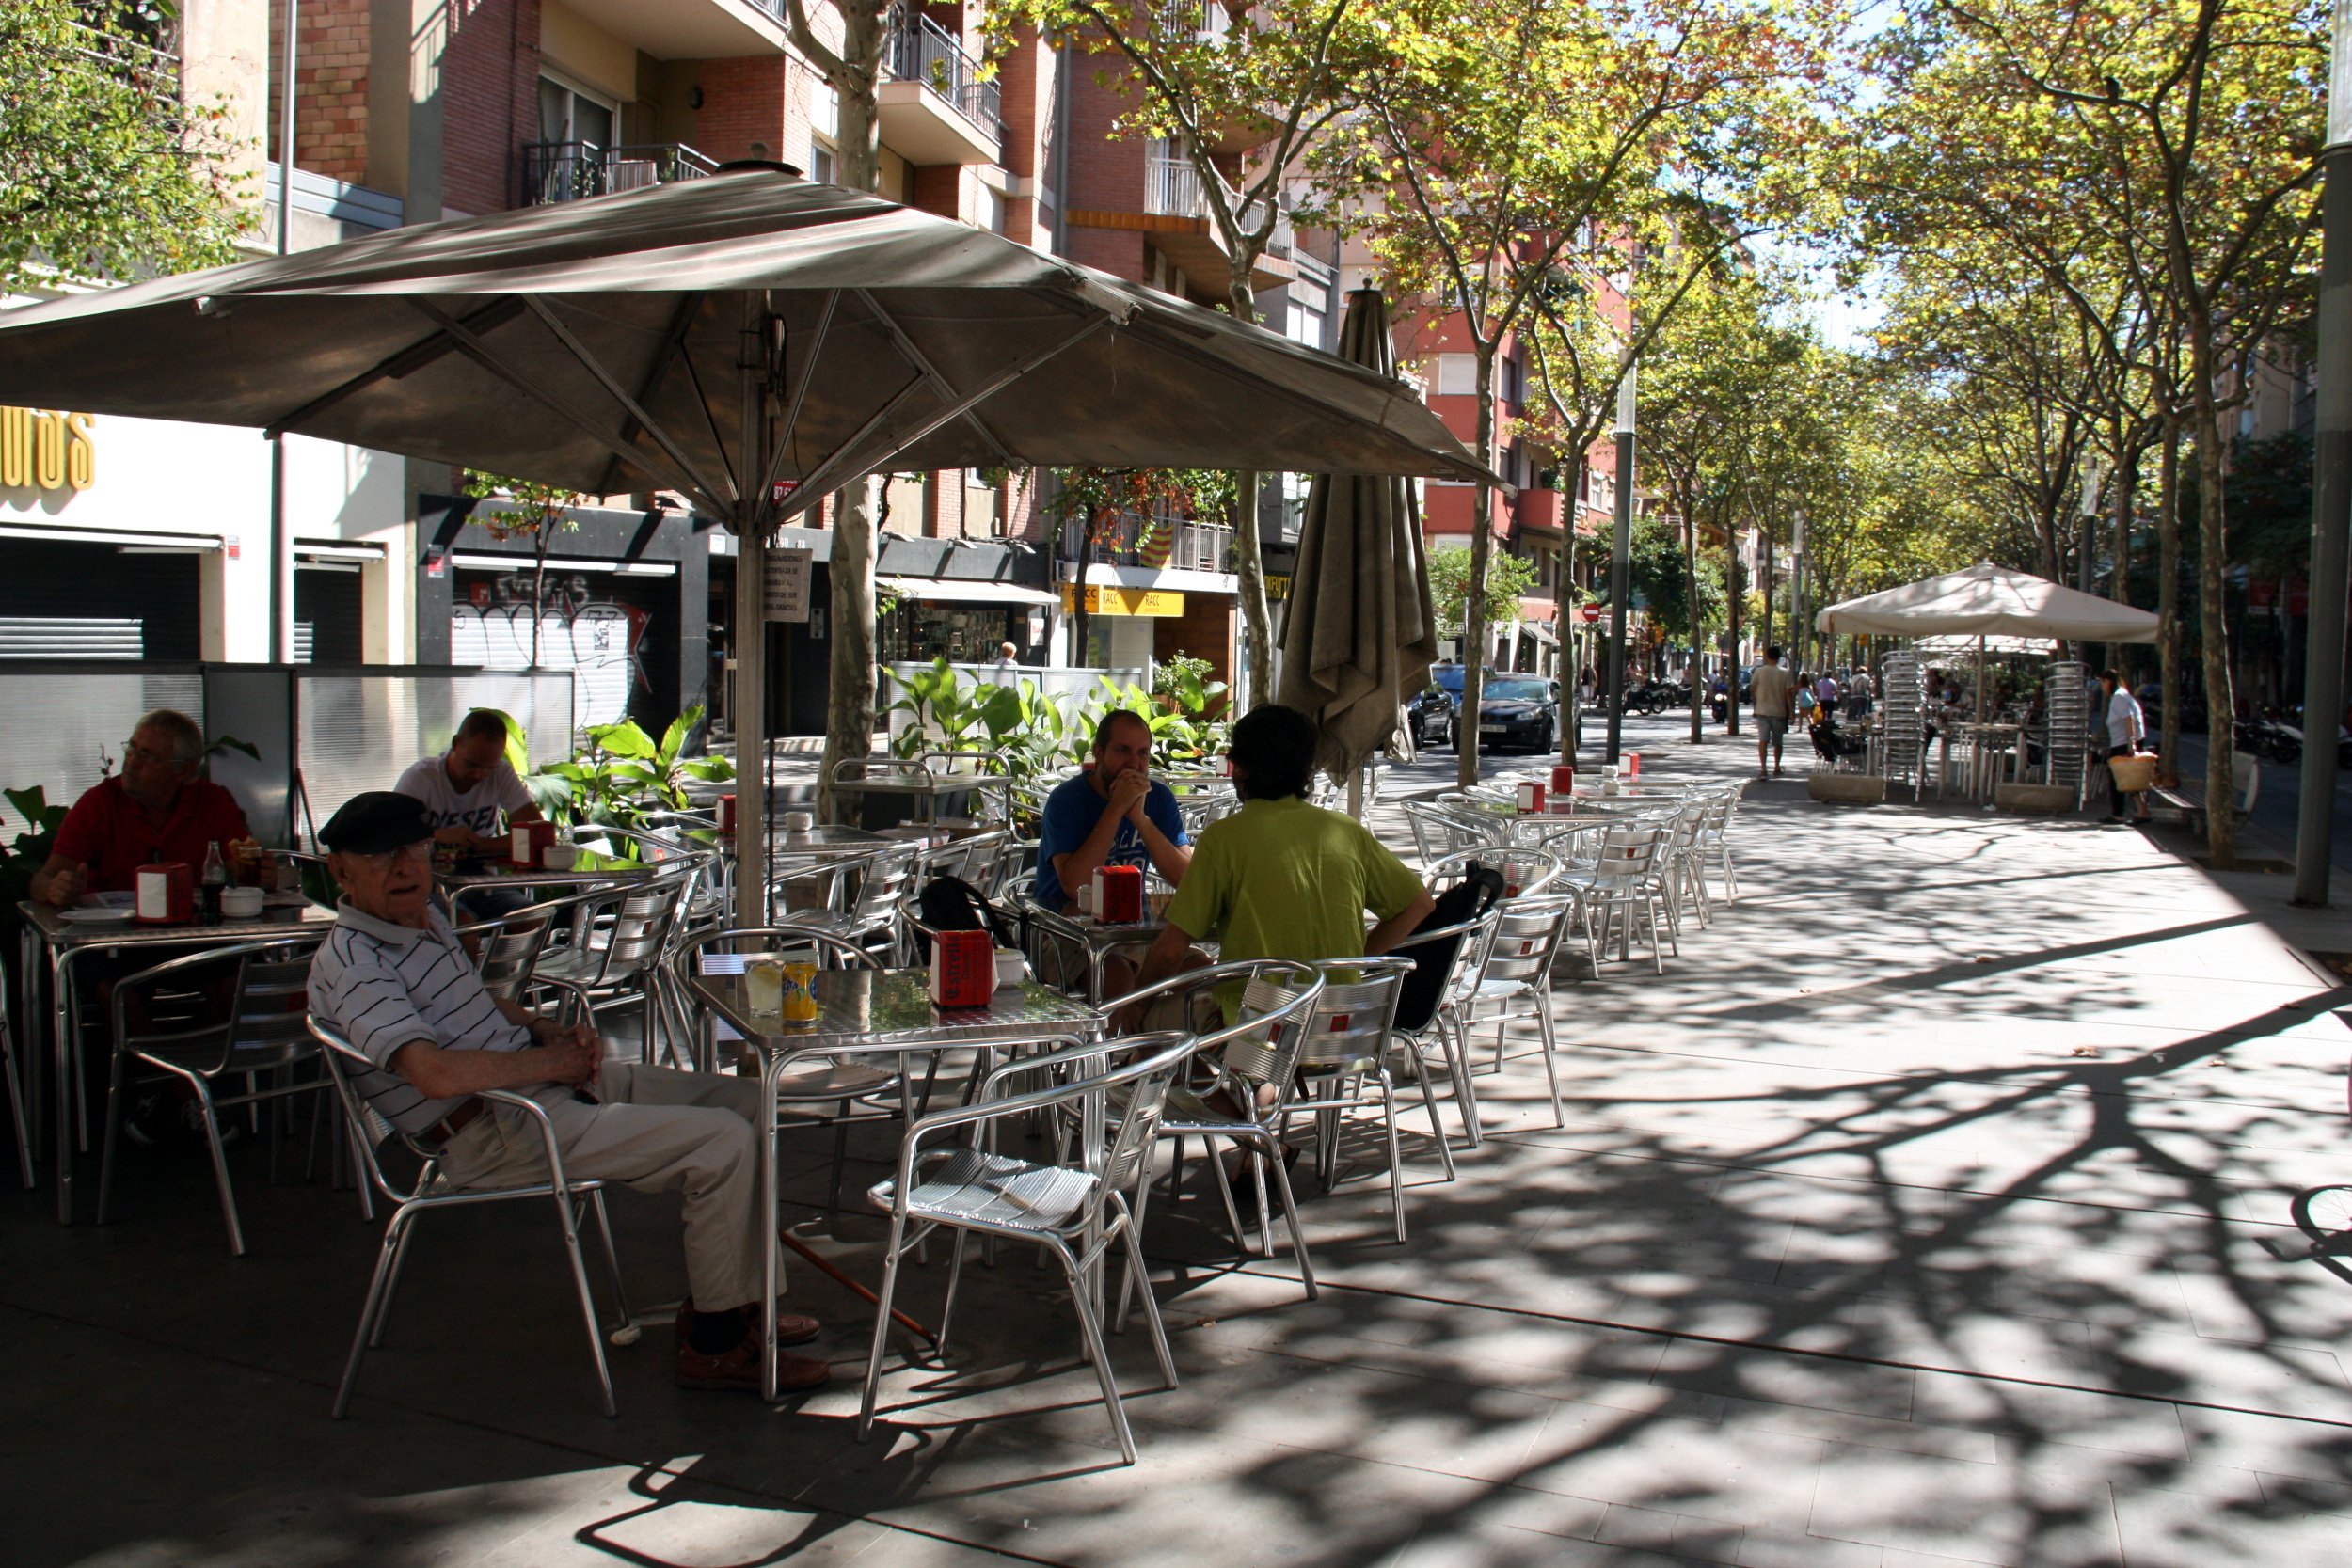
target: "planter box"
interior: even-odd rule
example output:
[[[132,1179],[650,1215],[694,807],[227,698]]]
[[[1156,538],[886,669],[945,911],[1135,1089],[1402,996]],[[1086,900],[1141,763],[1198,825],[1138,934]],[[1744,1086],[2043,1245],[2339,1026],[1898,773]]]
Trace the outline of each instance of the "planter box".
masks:
[[[1885,799],[1886,780],[1883,776],[1817,771],[1809,775],[1808,787],[1811,798],[1818,801],[1868,804],[1882,803]]]
[[[2072,811],[2078,800],[2075,787],[2040,784],[2000,783],[1995,787],[1995,805],[2003,812],[2037,815],[2058,815]]]

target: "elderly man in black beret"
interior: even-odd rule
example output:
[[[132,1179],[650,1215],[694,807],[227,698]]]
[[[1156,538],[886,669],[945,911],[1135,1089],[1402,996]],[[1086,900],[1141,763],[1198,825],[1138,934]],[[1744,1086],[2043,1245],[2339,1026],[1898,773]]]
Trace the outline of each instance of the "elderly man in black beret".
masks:
[[[542,1139],[521,1112],[477,1099],[484,1089],[518,1090],[539,1102],[552,1121],[568,1174],[622,1182],[642,1192],[682,1192],[690,1298],[681,1314],[675,1381],[687,1388],[758,1388],[761,1365],[757,1313],[765,1258],[755,1122],[762,1085],[755,1080],[609,1061],[590,1023],[568,1027],[489,993],[431,896],[433,829],[422,802],[392,791],[358,795],[320,830],[342,896],[337,926],[312,964],[310,1006],[376,1066],[358,1085],[388,1121],[442,1148],[442,1174],[456,1186],[501,1185],[547,1178]],[[824,1360],[781,1356],[780,1387],[804,1390],[827,1381]],[[779,1314],[779,1343],[803,1343],[821,1332],[815,1319]]]

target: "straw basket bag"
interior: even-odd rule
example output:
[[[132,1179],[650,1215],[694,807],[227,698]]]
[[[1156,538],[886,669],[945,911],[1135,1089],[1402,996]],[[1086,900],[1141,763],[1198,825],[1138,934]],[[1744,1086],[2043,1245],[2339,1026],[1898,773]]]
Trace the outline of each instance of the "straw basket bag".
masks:
[[[2108,758],[2107,766],[2116,789],[2127,794],[2145,792],[2153,786],[2158,757],[2153,753],[2137,753]]]

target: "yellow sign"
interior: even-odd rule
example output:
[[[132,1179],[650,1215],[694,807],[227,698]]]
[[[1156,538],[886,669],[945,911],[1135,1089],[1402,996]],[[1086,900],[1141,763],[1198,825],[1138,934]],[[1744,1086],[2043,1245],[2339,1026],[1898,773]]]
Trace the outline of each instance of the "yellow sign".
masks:
[[[1088,613],[1165,618],[1182,617],[1184,610],[1184,594],[1177,592],[1089,585],[1085,591],[1085,607]],[[1070,583],[1060,585],[1064,610],[1074,612],[1077,607],[1076,586]]]
[[[1286,575],[1268,574],[1263,579],[1266,595],[1270,600],[1286,600],[1290,593],[1292,578]]]
[[[92,415],[7,406],[0,409],[0,488],[23,488],[87,490],[95,482],[95,450],[89,432]]]

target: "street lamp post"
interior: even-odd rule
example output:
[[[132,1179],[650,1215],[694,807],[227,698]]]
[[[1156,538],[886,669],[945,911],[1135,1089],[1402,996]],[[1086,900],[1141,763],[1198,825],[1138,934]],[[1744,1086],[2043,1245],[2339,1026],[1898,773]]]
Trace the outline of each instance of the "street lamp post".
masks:
[[[285,436],[281,434],[270,437],[269,553],[270,660],[289,664],[294,657],[292,550],[287,515],[287,482]],[[278,206],[276,244],[278,255],[286,256],[291,248],[291,181],[295,156],[298,0],[286,0],[281,76],[281,103],[277,192]]]
[[[1606,763],[1618,763],[1620,752],[1629,573],[1630,531],[1632,513],[1635,454],[1636,371],[1629,362],[1618,387],[1615,426],[1615,488],[1611,574],[1611,626],[1604,700],[1607,705]]]
[[[1793,520],[1790,579],[1791,617],[1792,623],[1790,639],[1791,668],[1801,673],[1806,669],[1807,624],[1805,610],[1805,517],[1799,512]]]

